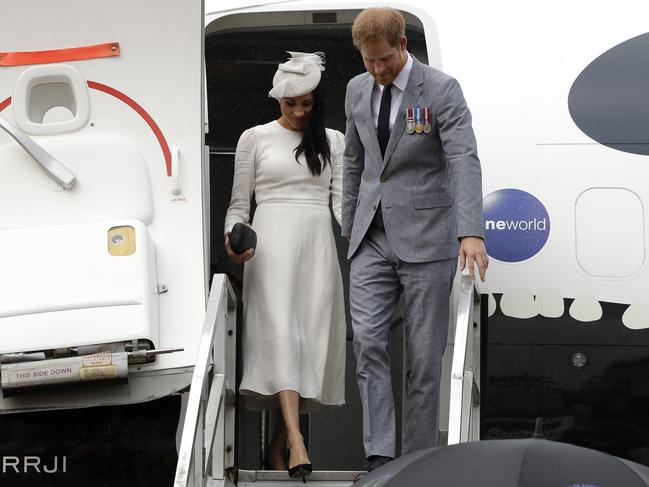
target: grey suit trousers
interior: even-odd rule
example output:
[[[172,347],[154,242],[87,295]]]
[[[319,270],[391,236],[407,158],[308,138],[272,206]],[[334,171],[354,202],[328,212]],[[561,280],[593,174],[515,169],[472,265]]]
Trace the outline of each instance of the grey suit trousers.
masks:
[[[445,348],[448,329],[449,300],[457,263],[456,258],[420,263],[410,263],[399,260],[391,249],[383,229],[372,224],[351,261],[350,278],[350,308],[354,337],[354,349],[357,361],[356,373],[363,410],[363,439],[366,456],[379,455],[395,458],[396,449],[395,412],[390,372],[389,349],[389,331],[391,319],[402,293],[404,298],[404,338],[406,342],[406,391],[402,438],[402,454],[436,446],[438,431],[438,407],[442,357]]]

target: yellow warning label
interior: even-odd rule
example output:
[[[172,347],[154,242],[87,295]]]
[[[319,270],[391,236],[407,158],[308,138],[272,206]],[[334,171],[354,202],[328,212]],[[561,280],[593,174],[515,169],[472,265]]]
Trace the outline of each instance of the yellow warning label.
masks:
[[[80,370],[80,376],[81,380],[92,380],[103,379],[118,378],[118,369],[116,365],[109,365],[107,366],[102,366],[82,367]]]

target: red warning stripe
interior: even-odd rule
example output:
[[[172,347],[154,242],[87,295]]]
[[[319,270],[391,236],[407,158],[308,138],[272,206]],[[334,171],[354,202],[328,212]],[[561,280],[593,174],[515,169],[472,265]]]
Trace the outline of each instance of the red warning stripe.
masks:
[[[0,111],[4,110],[5,108],[11,104],[12,97],[9,97],[7,98],[1,102],[0,103]]]
[[[157,124],[144,108],[132,99],[123,93],[109,86],[93,81],[88,81],[87,83],[89,87],[103,92],[113,96],[125,103],[139,114],[149,126],[154,133],[161,147],[165,160],[167,176],[171,176],[171,155],[169,147],[165,137]]]
[[[0,66],[14,66],[53,63],[111,57],[120,55],[120,46],[118,42],[71,48],[57,49],[53,50],[20,52],[0,52]]]
[[[98,90],[113,96],[125,103],[139,114],[150,127],[158,141],[164,156],[167,176],[172,176],[171,165],[171,153],[168,144],[164,135],[157,124],[144,108],[131,98],[119,91],[106,85],[92,81],[86,82],[90,88]],[[0,112],[11,104],[12,98],[9,97],[0,102]]]

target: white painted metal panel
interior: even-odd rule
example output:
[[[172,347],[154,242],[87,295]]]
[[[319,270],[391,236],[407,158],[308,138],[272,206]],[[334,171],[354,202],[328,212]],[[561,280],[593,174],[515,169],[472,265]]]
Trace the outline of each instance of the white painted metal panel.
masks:
[[[133,218],[149,225],[154,219],[154,211],[151,181],[146,161],[137,146],[126,137],[106,134],[97,136],[91,135],[78,136],[72,135],[62,135],[54,137],[34,137],[36,141],[52,155],[73,171],[80,183],[71,191],[66,191],[48,176],[17,143],[0,146],[0,159],[5,177],[0,178],[0,208],[12,208],[0,216],[0,229],[5,230],[31,227],[125,218]]]
[[[17,239],[0,256],[0,266],[4,278],[2,309],[12,309],[44,302],[67,302],[145,295],[146,306],[114,306],[0,318],[0,341],[3,350],[31,350],[110,340],[124,335],[152,339],[158,347],[183,347],[186,351],[159,357],[151,369],[192,365],[195,356],[206,303],[202,173],[204,152],[203,121],[203,10],[201,1],[116,0],[112,2],[64,0],[55,3],[28,0],[0,4],[3,32],[0,51],[7,52],[44,51],[119,42],[119,56],[36,65],[0,66],[0,116],[30,133],[34,140],[77,171],[78,184],[72,190],[60,191],[10,137],[0,132],[0,229]],[[151,242],[151,251],[131,269],[112,268],[105,260],[105,231],[91,232],[106,219],[131,220]],[[31,273],[41,266],[41,283],[21,283],[20,290],[10,284],[27,278],[10,251],[19,251]],[[59,96],[59,115],[41,114]],[[158,298],[151,293],[158,283],[167,285],[168,292]],[[82,241],[89,247],[67,252]],[[85,95],[87,100],[87,118],[81,102]],[[21,77],[32,78],[26,85],[18,83]],[[96,246],[101,233],[104,247],[100,250]],[[66,319],[51,320],[57,314],[67,314]],[[115,324],[130,322],[129,330]],[[137,312],[148,316],[133,320]],[[65,258],[57,263],[56,252]],[[64,239],[53,245],[43,243]],[[16,332],[19,322],[24,332]]]
[[[25,229],[0,231],[0,255],[7,256],[3,263],[3,277],[0,281],[0,294],[3,298],[0,308],[1,334],[0,353],[40,350],[129,340],[134,338],[147,339],[158,345],[158,300],[154,248],[145,225],[135,220],[118,220],[114,221],[35,227]],[[113,227],[131,225],[135,230],[135,251],[131,255],[115,256],[108,253],[108,231]]]

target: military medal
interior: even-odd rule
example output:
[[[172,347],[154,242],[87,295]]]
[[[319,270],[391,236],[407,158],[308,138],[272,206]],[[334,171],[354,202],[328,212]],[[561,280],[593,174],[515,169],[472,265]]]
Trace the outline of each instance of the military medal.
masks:
[[[415,132],[418,134],[422,133],[423,129],[422,120],[422,111],[420,107],[416,107],[415,110]]]
[[[406,130],[408,134],[412,134],[415,130],[414,109],[413,107],[407,107],[406,110]]]
[[[431,125],[430,112],[430,108],[428,107],[424,107],[423,112],[423,123],[424,121],[423,130],[426,134],[427,133],[431,132],[432,128]]]

